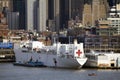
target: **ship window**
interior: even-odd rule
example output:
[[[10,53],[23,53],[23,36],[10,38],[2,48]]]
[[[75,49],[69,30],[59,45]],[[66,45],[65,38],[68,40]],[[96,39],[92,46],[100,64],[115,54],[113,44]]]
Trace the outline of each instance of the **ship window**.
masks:
[[[87,58],[92,60],[96,60],[96,57],[93,55],[86,55]]]

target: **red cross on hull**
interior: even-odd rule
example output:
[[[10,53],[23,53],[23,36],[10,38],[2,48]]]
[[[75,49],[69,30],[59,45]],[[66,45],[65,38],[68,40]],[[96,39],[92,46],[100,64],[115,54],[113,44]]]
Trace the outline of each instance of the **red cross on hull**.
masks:
[[[81,56],[79,55],[83,53],[79,50],[75,53],[78,54],[78,58],[79,57]]]

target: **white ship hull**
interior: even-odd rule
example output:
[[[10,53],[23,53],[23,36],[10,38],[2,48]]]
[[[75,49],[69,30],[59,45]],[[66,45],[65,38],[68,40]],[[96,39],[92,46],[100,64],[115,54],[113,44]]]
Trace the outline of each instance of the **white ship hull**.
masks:
[[[53,67],[66,68],[80,68],[84,65],[87,60],[87,59],[85,56],[84,58],[74,57],[69,55],[65,56],[57,55],[57,53],[56,52],[42,51],[40,53],[34,52],[36,51],[30,52],[22,52],[21,48],[17,48],[17,46],[14,50],[16,58],[16,62],[22,62],[23,63],[28,62],[32,57],[32,61],[35,61],[33,62],[38,61],[39,61],[43,62],[45,66],[49,67]],[[56,60],[56,64],[55,62]]]

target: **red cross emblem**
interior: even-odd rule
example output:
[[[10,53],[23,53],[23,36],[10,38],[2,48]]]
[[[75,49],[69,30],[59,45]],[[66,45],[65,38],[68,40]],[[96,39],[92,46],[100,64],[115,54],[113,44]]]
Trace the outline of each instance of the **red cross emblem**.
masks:
[[[79,55],[83,53],[79,50],[77,50],[79,51],[75,53],[78,54],[78,57],[81,56]]]

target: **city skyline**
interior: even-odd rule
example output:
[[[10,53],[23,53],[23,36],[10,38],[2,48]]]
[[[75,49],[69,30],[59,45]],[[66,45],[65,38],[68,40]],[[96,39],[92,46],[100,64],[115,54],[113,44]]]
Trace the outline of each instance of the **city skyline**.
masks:
[[[11,9],[8,9],[14,12],[19,12],[19,27],[15,29],[35,30],[33,29],[40,31],[45,31],[46,29],[57,30],[61,29],[68,28],[68,21],[71,19],[76,20],[84,25],[84,26],[89,23],[90,26],[94,26],[95,24],[94,22],[100,18],[106,18],[107,12],[109,11],[105,10],[104,11],[105,7],[101,8],[104,12],[100,12],[103,13],[102,16],[95,12],[94,10],[98,10],[93,6],[97,6],[93,4],[98,4],[102,2],[103,1],[103,5],[104,3],[106,6],[106,1],[110,7],[117,3],[119,3],[120,1],[116,0],[66,0],[57,0],[59,1],[53,0],[44,0],[44,3],[42,0],[1,0],[0,1],[7,1],[6,2],[4,3],[1,2],[1,4],[3,4],[3,7],[7,7],[11,6]],[[92,13],[94,12],[95,16],[97,14],[98,16],[90,18],[92,19],[91,21],[93,22],[88,22],[84,19],[82,18],[85,18],[84,15],[87,16],[84,14],[92,15],[94,14],[84,12],[85,8],[85,4],[87,4],[91,6],[87,9],[90,10],[90,8]],[[98,1],[97,3],[95,2]],[[85,20],[86,22],[83,21]],[[53,28],[55,29],[50,29]],[[7,2],[9,1],[9,3]],[[100,7],[99,5],[98,7]],[[96,3],[93,3],[94,2]],[[29,4],[31,5],[28,5]]]

